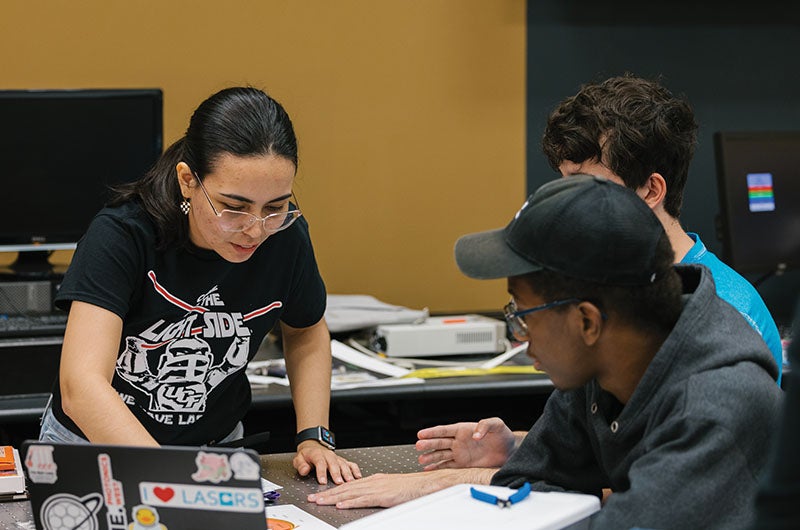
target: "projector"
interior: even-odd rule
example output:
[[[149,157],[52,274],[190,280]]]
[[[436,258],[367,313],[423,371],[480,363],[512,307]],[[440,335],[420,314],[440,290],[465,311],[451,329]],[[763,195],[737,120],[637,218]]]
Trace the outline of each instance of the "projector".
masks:
[[[421,323],[409,324],[393,324],[379,325],[373,336],[373,347],[390,357],[427,357],[472,354],[496,354],[506,350],[506,326],[504,322],[479,315],[470,314],[449,316],[429,317]]]

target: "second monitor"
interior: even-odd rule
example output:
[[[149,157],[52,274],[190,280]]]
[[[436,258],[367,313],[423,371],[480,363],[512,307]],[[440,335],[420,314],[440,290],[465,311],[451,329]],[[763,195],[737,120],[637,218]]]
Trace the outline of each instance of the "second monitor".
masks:
[[[800,267],[800,131],[783,131],[779,132],[717,132],[714,137],[721,218],[720,226],[723,243],[723,257],[728,264],[740,273],[769,273]]]

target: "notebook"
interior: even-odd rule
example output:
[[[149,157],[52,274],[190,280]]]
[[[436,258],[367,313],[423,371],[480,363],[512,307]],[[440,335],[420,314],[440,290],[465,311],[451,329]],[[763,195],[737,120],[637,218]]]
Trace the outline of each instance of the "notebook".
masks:
[[[370,515],[342,526],[339,530],[402,530],[434,527],[440,530],[461,530],[467,528],[501,528],[505,530],[536,530],[579,529],[588,528],[589,522],[587,518],[600,509],[599,499],[592,495],[556,492],[533,492],[522,500],[508,507],[503,507],[475,499],[470,492],[471,487],[505,499],[517,491],[506,487],[464,484],[459,484]]]
[[[158,448],[77,444],[65,444],[25,441],[21,450],[36,527],[40,530],[193,530],[210,529],[265,530],[267,526],[260,476],[261,468],[259,456],[253,450],[210,447],[189,447],[163,446]]]

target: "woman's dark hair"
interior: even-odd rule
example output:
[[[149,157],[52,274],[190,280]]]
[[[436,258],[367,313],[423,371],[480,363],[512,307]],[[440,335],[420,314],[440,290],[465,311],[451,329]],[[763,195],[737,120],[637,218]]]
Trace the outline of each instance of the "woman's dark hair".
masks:
[[[669,333],[679,318],[682,308],[682,282],[673,265],[674,253],[668,238],[665,233],[659,241],[656,250],[657,270],[661,271],[654,282],[645,286],[623,286],[605,285],[565,276],[559,273],[545,270],[527,274],[524,278],[533,291],[547,302],[570,298],[590,301],[611,318],[618,318],[629,324],[642,330],[657,333]],[[569,306],[559,306],[552,309],[556,311],[565,311]]]
[[[234,87],[219,91],[201,103],[192,116],[185,135],[169,147],[149,171],[140,180],[114,187],[109,205],[114,205],[137,199],[156,223],[159,249],[188,242],[188,220],[179,208],[182,196],[177,178],[176,165],[183,160],[201,178],[211,171],[218,158],[225,154],[247,157],[270,154],[288,159],[297,167],[298,161],[297,141],[291,120],[281,105],[261,90],[250,87]]]
[[[668,186],[663,208],[671,217],[679,218],[689,166],[696,146],[697,125],[689,102],[675,96],[658,82],[628,75],[611,78],[602,82],[584,85],[577,94],[562,101],[549,117],[542,140],[542,149],[550,165],[557,171],[562,162],[569,161],[580,164],[588,160],[596,160],[604,164],[630,188],[636,189],[644,185],[651,174],[657,172],[663,176]]]

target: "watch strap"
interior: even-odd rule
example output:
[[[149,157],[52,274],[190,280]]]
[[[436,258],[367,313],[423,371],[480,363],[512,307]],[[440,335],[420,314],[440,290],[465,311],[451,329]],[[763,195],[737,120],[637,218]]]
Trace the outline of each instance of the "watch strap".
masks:
[[[295,436],[295,445],[298,445],[302,442],[308,440],[314,440],[326,447],[332,450],[335,450],[335,438],[333,432],[322,426],[317,426],[302,430]]]

